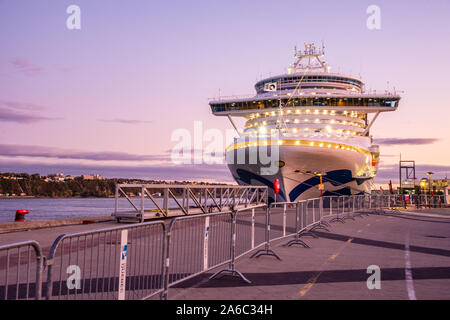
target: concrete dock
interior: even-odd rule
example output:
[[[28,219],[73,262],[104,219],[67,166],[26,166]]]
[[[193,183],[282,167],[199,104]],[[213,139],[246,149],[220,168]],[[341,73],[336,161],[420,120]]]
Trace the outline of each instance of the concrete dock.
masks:
[[[270,256],[249,259],[251,253],[238,259],[236,263],[236,269],[244,274],[252,283],[248,284],[238,278],[224,277],[220,279],[207,280],[210,276],[221,268],[217,268],[173,286],[169,290],[168,299],[173,300],[249,300],[260,299],[265,300],[328,299],[397,299],[401,300],[414,299],[450,299],[450,209],[428,209],[424,210],[390,211],[385,214],[356,217],[343,223],[331,223],[330,232],[324,231],[316,232],[319,238],[306,237],[302,238],[311,248],[296,246],[288,247],[284,246],[291,238],[287,238],[271,243],[271,248],[281,257],[282,262]],[[49,253],[51,245],[58,235],[73,232],[119,226],[114,220],[86,224],[68,225],[46,228],[41,227],[19,232],[0,233],[0,244],[31,239],[40,242],[44,255]],[[380,266],[381,289],[368,289],[367,280],[371,275],[367,271],[368,266]],[[280,227],[274,222],[273,229]]]
[[[357,218],[344,224],[334,222],[329,232],[317,232],[318,239],[307,237],[303,238],[312,248],[303,248],[298,246],[288,247],[283,246],[288,240],[279,241],[270,247],[282,258],[282,262],[270,256],[250,259],[246,256],[237,261],[236,269],[243,273],[252,283],[248,284],[236,278],[207,279],[219,268],[173,287],[169,292],[169,299],[184,300],[194,300],[231,299],[235,300],[272,299],[276,300],[317,299],[385,299],[390,300],[427,299],[450,299],[450,218],[450,209],[442,209],[439,213],[442,217],[435,217],[438,212],[432,209],[413,214],[406,212]],[[367,268],[372,265],[380,266],[381,273],[381,288],[369,290],[367,286],[368,273]]]

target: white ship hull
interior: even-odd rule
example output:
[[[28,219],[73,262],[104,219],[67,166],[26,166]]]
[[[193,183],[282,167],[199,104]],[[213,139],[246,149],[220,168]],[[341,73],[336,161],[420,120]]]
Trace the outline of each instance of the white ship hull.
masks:
[[[318,197],[322,194],[319,189],[320,179],[315,173],[321,172],[324,187],[323,196],[370,193],[373,176],[361,177],[361,172],[366,172],[371,169],[371,157],[366,154],[359,152],[321,147],[298,146],[280,145],[279,150],[279,159],[284,165],[279,169],[277,174],[271,175],[261,175],[262,164],[228,164],[229,168],[236,182],[242,185],[264,185],[269,187],[269,196],[274,200],[274,192],[273,187],[275,178],[280,180],[280,191],[275,200],[279,201],[296,201]],[[228,154],[229,158],[233,155]]]

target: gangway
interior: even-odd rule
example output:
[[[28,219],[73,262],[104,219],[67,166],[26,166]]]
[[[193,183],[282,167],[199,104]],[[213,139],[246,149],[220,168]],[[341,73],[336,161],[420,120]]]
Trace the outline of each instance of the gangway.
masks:
[[[123,221],[132,220],[142,222],[150,219],[216,212],[220,212],[228,210],[234,210],[268,203],[268,188],[264,186],[197,185],[149,184],[117,184],[115,192],[115,209],[112,215],[116,218],[118,222]],[[127,208],[118,208],[123,202],[118,199],[126,199]]]

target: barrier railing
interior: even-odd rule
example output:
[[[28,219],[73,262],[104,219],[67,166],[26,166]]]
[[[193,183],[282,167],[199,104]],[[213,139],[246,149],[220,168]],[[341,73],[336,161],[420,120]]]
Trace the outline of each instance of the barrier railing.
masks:
[[[165,232],[165,224],[159,220],[151,222],[120,227],[108,228],[60,235],[52,245],[47,263],[48,270],[45,295],[47,299],[140,299],[146,299],[163,292],[163,281],[164,249],[166,237]]]
[[[4,300],[41,299],[42,287],[42,277],[44,257],[40,246],[38,242],[32,240],[0,245],[0,300]]]
[[[235,268],[237,259],[254,251],[250,258],[256,258],[266,254],[282,260],[269,246],[277,240],[291,238],[284,246],[299,245],[306,248],[310,246],[301,238],[306,236],[319,237],[314,231],[321,229],[329,232],[330,223],[335,222],[345,223],[365,214],[383,212],[397,207],[403,199],[397,196],[371,195],[324,197],[294,202],[283,202],[251,206],[219,212],[180,216],[167,221],[155,221],[60,235],[53,244],[46,262],[39,244],[34,241],[0,245],[0,295],[0,299],[93,299],[149,299],[159,294],[161,299],[167,299],[169,289],[184,281],[221,266],[225,266],[209,278],[220,278],[227,275],[241,278],[245,282],[251,281]],[[47,269],[47,278],[43,279],[44,265]]]
[[[421,195],[408,197],[411,203],[411,205],[415,205],[418,208],[441,208],[445,206],[445,202],[444,195],[425,195]]]
[[[445,206],[444,197],[443,195],[422,195],[376,195],[368,196],[370,203],[370,208],[378,210],[389,209],[405,209],[409,207],[414,207],[418,209],[425,208],[441,208]]]
[[[267,205],[268,201],[268,187],[264,186],[243,186],[211,185],[193,185],[139,184],[117,184],[115,192],[115,209],[113,215],[119,223],[122,220],[135,220],[142,222],[147,219],[152,219],[160,217],[169,217],[219,212],[263,204]],[[128,206],[125,208],[119,208],[119,199],[125,199]]]
[[[224,212],[222,213],[214,213],[195,216],[178,217],[173,219],[170,223],[167,234],[167,245],[164,281],[164,289],[163,298],[167,300],[167,295],[169,287],[196,276],[210,269],[230,261],[230,256],[232,232],[232,212]]]
[[[259,209],[266,213],[266,220],[268,215],[266,206],[256,206],[252,208],[242,209],[235,210],[232,214],[230,258],[228,262],[228,267],[220,270],[212,275],[209,279],[218,278],[225,276],[240,277],[244,282],[251,283],[244,275],[235,268],[235,263],[236,259],[250,252],[255,248],[259,247],[262,243],[252,248],[252,244],[254,244],[254,240],[245,233],[247,231],[251,231],[251,234],[255,234],[254,227],[255,229],[255,223],[237,225],[238,216],[241,222],[247,220],[244,216],[249,214],[251,211],[251,218],[253,221],[255,217],[254,214]]]

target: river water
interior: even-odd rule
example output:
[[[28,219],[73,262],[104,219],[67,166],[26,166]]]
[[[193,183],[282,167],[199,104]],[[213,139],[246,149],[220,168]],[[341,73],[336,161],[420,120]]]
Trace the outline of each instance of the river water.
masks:
[[[25,220],[43,220],[69,218],[109,216],[114,212],[114,198],[16,198],[14,199],[0,199],[0,222],[10,222],[14,221],[16,210],[25,209],[30,210],[30,213],[25,216]],[[119,208],[123,210],[133,210],[133,208],[126,199],[122,198],[119,201]],[[150,200],[145,199],[145,208],[156,208]],[[140,209],[140,199],[136,198],[132,201]],[[169,207],[175,207],[176,205],[171,198],[169,201]]]

